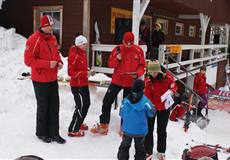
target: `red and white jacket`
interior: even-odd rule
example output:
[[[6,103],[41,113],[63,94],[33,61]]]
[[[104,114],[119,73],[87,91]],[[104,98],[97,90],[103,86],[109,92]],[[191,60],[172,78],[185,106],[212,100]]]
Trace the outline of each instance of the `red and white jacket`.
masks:
[[[72,46],[69,51],[68,60],[68,74],[71,78],[70,82],[70,86],[75,87],[89,86],[88,85],[88,67],[86,54],[85,50],[82,49],[76,46]]]
[[[200,73],[197,73],[195,74],[194,83],[193,89],[196,93],[200,95],[207,94],[208,92],[207,86],[209,86],[206,82],[206,78],[205,74],[203,74],[199,72]]]
[[[157,111],[165,110],[165,102],[161,102],[161,97],[166,91],[170,89],[174,94],[175,94],[178,88],[176,83],[173,78],[170,74],[166,74],[162,79],[161,81],[157,79],[152,80],[148,78],[145,79],[145,94],[147,97],[152,103],[155,107]]]
[[[31,67],[31,77],[33,81],[42,82],[52,82],[56,80],[57,80],[57,78],[58,66],[54,68],[50,68],[50,61],[55,61],[63,63],[62,62],[59,54],[58,47],[58,43],[54,35],[50,34],[46,34],[39,31],[37,31],[29,37],[26,43],[26,48],[24,54],[24,62],[27,66]]]
[[[139,77],[143,75],[145,72],[145,64],[144,53],[142,49],[138,46],[136,45],[132,45],[131,48],[127,48],[122,44],[120,45],[119,45],[112,50],[112,52],[110,55],[108,65],[110,68],[114,68],[114,71],[112,77],[112,83],[123,87],[131,87],[134,80],[134,79],[130,74],[134,73],[135,74]],[[117,47],[120,49],[121,57],[121,61],[118,61],[117,57],[118,51],[117,52]]]

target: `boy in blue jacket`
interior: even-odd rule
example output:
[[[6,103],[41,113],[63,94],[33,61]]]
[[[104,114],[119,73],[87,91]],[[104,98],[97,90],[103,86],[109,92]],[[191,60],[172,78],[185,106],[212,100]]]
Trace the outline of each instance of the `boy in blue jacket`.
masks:
[[[134,81],[131,91],[131,93],[123,100],[120,111],[120,114],[122,121],[121,131],[123,132],[122,142],[121,142],[117,156],[118,160],[128,160],[129,158],[129,149],[131,145],[132,139],[134,139],[135,145],[135,160],[145,160],[146,158],[146,154],[144,144],[144,139],[148,132],[148,120],[147,122],[148,117],[153,117],[155,113],[156,112],[154,107],[147,97],[145,96],[143,91],[145,86],[144,81],[140,79],[138,79]]]

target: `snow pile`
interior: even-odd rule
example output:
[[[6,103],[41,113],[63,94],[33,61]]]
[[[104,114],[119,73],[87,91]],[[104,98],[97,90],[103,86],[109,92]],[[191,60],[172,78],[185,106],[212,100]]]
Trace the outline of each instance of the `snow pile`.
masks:
[[[0,0],[0,11],[2,9],[2,5],[5,0]]]
[[[68,126],[71,120],[74,109],[74,101],[69,85],[59,85],[60,101],[60,133],[68,142],[62,146],[56,143],[47,144],[43,143],[36,138],[35,134],[36,102],[34,92],[31,80],[17,80],[17,75],[24,71],[26,72],[30,70],[23,64],[23,55],[25,47],[25,38],[21,37],[16,34],[17,40],[17,44],[13,50],[6,49],[0,56],[0,126],[1,129],[0,134],[0,159],[14,159],[19,156],[33,154],[41,157],[45,159],[116,159],[116,156],[121,140],[117,133],[119,129],[119,122],[118,110],[112,109],[110,128],[108,136],[95,136],[86,131],[86,136],[82,138],[71,138],[67,136],[67,132]],[[207,129],[201,130],[196,124],[192,123],[187,133],[183,132],[183,121],[175,122],[169,122],[168,127],[168,131],[167,150],[166,155],[167,159],[180,159],[183,149],[187,148],[186,143],[193,146],[197,144],[191,142],[192,139],[203,142],[206,141],[211,144],[221,144],[224,146],[229,147],[230,137],[229,139],[230,132],[229,128],[230,120],[230,114],[222,111],[211,111],[209,113],[210,123]],[[90,87],[91,100],[91,104],[88,115],[86,118],[86,123],[91,127],[98,121],[101,110],[102,100],[106,91],[106,88]],[[220,159],[226,159],[229,155],[220,152],[218,154]],[[95,79],[103,78],[105,75],[97,74]],[[130,156],[131,158],[134,154],[134,150],[132,145]],[[154,148],[154,154],[156,154],[156,145]],[[156,137],[156,129],[153,134]],[[157,144],[155,139],[153,144]],[[65,59],[63,63],[67,63]]]
[[[21,39],[25,42],[26,39],[25,38],[23,39],[21,35],[16,34],[16,29],[14,28],[8,29],[8,30],[2,27],[0,27],[0,55],[5,52],[9,50],[11,50],[22,47],[23,46],[21,42]]]

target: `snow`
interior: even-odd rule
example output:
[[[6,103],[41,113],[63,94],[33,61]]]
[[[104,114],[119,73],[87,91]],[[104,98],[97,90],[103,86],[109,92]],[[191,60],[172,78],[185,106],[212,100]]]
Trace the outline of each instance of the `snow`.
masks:
[[[2,9],[2,5],[5,0],[0,0],[0,11]]]
[[[61,145],[56,143],[46,144],[37,139],[35,135],[36,103],[33,87],[30,80],[17,80],[17,77],[20,73],[30,71],[23,63],[23,56],[26,39],[18,34],[15,34],[11,40],[16,42],[14,49],[8,49],[3,51],[0,55],[0,129],[0,159],[13,159],[19,156],[33,154],[41,157],[45,159],[116,159],[116,156],[121,139],[117,133],[119,128],[119,121],[118,110],[112,109],[110,129],[108,136],[96,136],[86,131],[86,136],[81,138],[71,138],[67,136],[67,132],[68,126],[71,120],[74,109],[74,101],[69,86],[65,84],[59,84],[60,102],[60,134],[67,140],[67,144]],[[229,148],[230,137],[230,131],[229,127],[230,121],[230,114],[223,111],[210,111],[209,113],[209,117],[211,120],[207,128],[202,131],[196,124],[192,123],[187,133],[183,132],[183,121],[175,122],[169,121],[168,127],[167,150],[166,155],[167,159],[180,159],[183,149],[197,144],[190,141],[193,139],[203,142],[207,142],[211,144],[220,144]],[[91,99],[91,104],[88,115],[85,122],[91,127],[98,121],[101,110],[102,100],[107,88],[102,88],[90,87]],[[220,159],[225,159],[230,155],[220,152],[218,154]],[[103,75],[98,74],[94,80],[108,78]],[[133,145],[130,151],[130,157],[133,157],[134,152]],[[156,154],[156,145],[154,148],[154,154]],[[156,138],[156,131],[153,132]],[[64,61],[66,64],[66,57]]]

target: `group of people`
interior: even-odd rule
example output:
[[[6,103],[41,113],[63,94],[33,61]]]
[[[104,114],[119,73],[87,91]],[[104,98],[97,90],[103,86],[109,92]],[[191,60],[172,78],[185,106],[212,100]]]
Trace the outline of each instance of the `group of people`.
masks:
[[[157,60],[159,55],[159,45],[164,43],[165,37],[164,32],[162,32],[162,25],[159,23],[155,23],[153,30],[151,33],[144,20],[143,19],[140,23],[139,36],[139,44],[142,45],[146,44],[147,46],[147,51],[146,58],[149,59],[153,59]]]
[[[162,71],[161,64],[157,61],[150,61],[146,64],[143,51],[139,46],[134,44],[134,34],[131,32],[125,32],[123,39],[123,43],[115,47],[110,55],[108,62],[108,66],[115,69],[112,75],[112,80],[103,99],[102,112],[99,118],[99,123],[89,130],[93,134],[100,134],[105,135],[109,132],[109,127],[111,110],[111,106],[120,91],[123,90],[123,101],[120,109],[121,123],[121,129],[122,141],[117,156],[118,160],[124,160],[129,159],[129,149],[131,145],[132,139],[134,139],[136,148],[135,159],[143,160],[147,158],[151,159],[153,150],[153,134],[155,118],[157,117],[157,148],[159,160],[165,160],[166,142],[167,134],[166,130],[170,113],[170,109],[165,107],[165,102],[161,102],[161,96],[168,90],[172,97],[177,92],[177,86],[171,74],[167,72]],[[62,69],[63,65],[58,48],[58,43],[52,32],[54,23],[52,17],[46,15],[41,18],[40,25],[40,29],[31,35],[27,41],[24,56],[24,61],[27,66],[31,67],[31,77],[34,88],[37,105],[36,136],[45,143],[49,143],[53,141],[62,144],[66,142],[59,134],[59,100],[57,76],[58,70]],[[68,136],[73,137],[82,137],[89,128],[84,122],[86,116],[90,105],[90,94],[88,84],[88,77],[90,73],[87,62],[86,49],[88,45],[87,39],[82,35],[78,35],[75,39],[75,45],[70,47],[68,58],[68,74],[71,78],[70,83],[71,89],[75,102],[75,110],[68,129]]]

